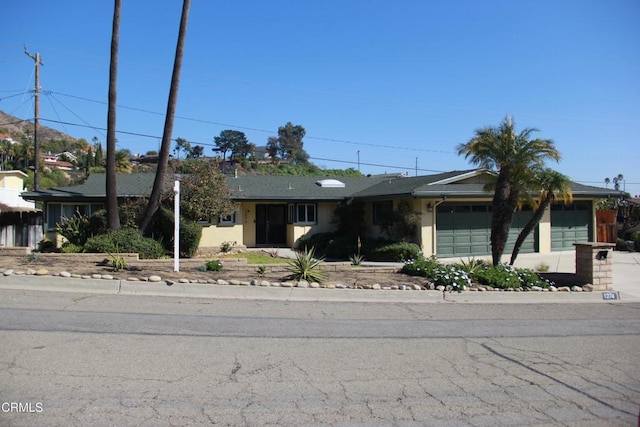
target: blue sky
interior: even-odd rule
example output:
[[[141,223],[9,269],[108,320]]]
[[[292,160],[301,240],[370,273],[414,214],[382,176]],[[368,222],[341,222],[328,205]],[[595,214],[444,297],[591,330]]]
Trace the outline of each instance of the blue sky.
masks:
[[[305,148],[315,164],[328,168],[358,167],[365,173],[403,172],[424,174],[472,167],[454,148],[470,139],[477,128],[496,125],[508,114],[513,116],[519,129],[532,126],[540,130],[535,136],[552,139],[564,158],[559,164],[549,164],[578,182],[604,187],[604,178],[624,174],[626,191],[640,195],[640,3],[636,0],[581,0],[333,1],[254,1],[220,2],[192,0],[174,135],[204,146],[209,155],[213,138],[225,129],[242,130],[255,145],[264,145],[287,121],[306,127]],[[41,88],[41,123],[90,141],[94,136],[105,142],[108,72],[113,2],[23,0],[5,5],[0,60],[0,110],[27,119],[33,118],[33,100],[23,92],[34,89],[33,61],[24,54],[23,45],[42,55]],[[139,154],[158,149],[163,126],[182,2],[161,0],[153,2],[123,0],[118,79],[118,146]]]

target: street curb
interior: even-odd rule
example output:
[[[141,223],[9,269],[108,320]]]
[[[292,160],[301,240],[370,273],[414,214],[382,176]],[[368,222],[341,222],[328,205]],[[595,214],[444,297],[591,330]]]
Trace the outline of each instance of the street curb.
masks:
[[[398,290],[379,290],[307,288],[290,288],[183,283],[132,281],[116,279],[82,279],[51,276],[25,276],[0,276],[0,289],[121,295],[138,295],[167,297],[260,300],[335,302],[386,303],[449,303],[472,304],[509,304],[624,303],[640,302],[640,298],[627,294],[613,291],[618,298],[614,300],[604,300],[602,292],[507,292],[501,291],[449,293],[427,290],[418,291]]]

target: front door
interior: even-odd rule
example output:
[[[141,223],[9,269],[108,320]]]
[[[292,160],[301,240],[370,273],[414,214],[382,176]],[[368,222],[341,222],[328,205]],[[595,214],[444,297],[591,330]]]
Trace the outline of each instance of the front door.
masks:
[[[286,245],[286,213],[287,205],[258,204],[256,207],[256,244],[262,246],[282,246]]]

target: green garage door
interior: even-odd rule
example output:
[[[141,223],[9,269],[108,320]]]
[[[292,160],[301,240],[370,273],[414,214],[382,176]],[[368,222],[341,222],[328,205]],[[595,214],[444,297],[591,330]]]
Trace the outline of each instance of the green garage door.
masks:
[[[490,204],[466,204],[444,203],[438,206],[436,214],[437,252],[438,257],[449,257],[491,255],[491,250],[490,240],[492,208]],[[510,254],[518,234],[532,215],[532,210],[525,210],[516,212],[506,248],[505,254]],[[536,233],[531,233],[522,245],[521,253],[535,252]]]
[[[509,256],[512,252],[517,238],[521,231],[533,215],[533,210],[528,205],[514,214],[513,220],[507,241],[504,254]],[[533,253],[537,251],[538,227],[534,227],[536,228],[530,233],[522,244],[519,253]]]
[[[592,234],[590,227],[591,207],[589,202],[576,202],[570,205],[557,204],[551,205],[551,249],[557,251],[574,249],[573,244],[577,242],[585,242],[589,241]]]

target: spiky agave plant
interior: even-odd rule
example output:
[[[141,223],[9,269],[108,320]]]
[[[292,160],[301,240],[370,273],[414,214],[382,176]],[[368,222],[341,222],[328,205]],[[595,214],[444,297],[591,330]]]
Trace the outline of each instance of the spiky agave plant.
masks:
[[[325,257],[315,258],[315,247],[310,249],[305,248],[305,251],[296,251],[295,258],[287,260],[287,270],[292,273],[290,277],[291,279],[300,280],[306,280],[312,282],[322,282],[326,280],[327,276],[326,272],[318,268],[323,261]]]

